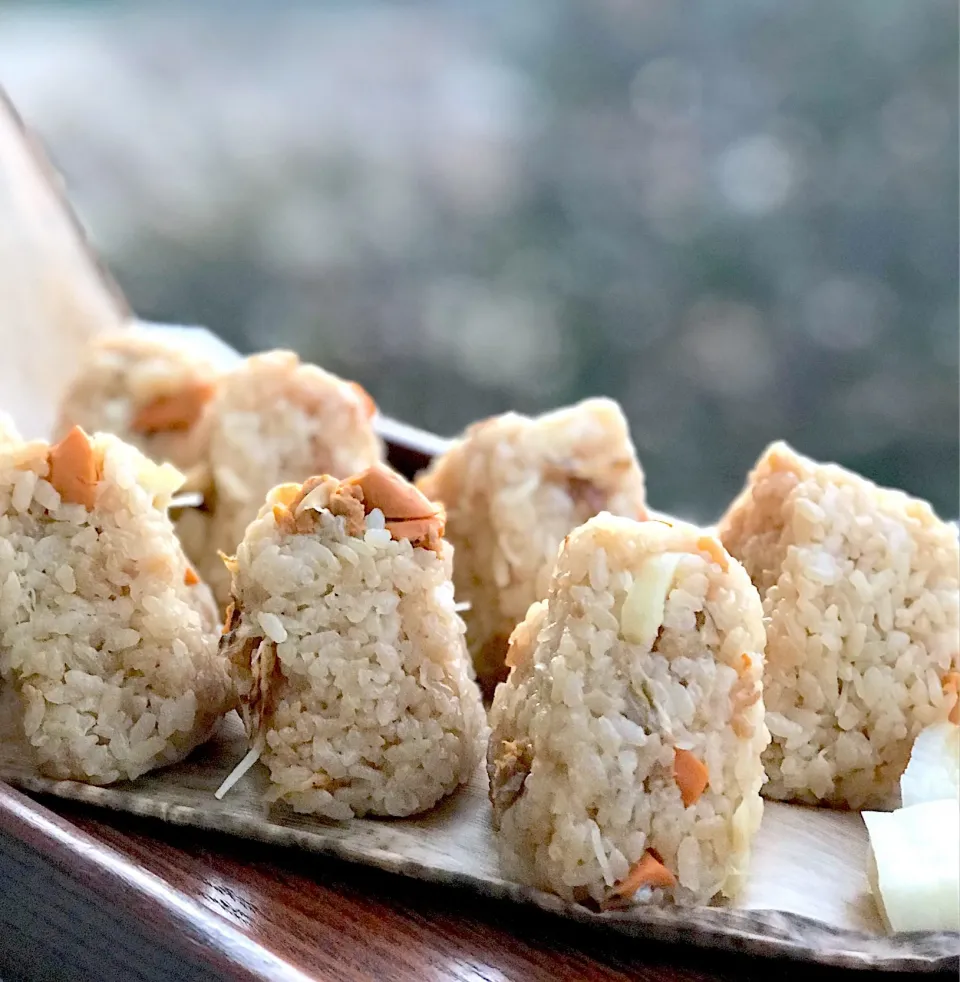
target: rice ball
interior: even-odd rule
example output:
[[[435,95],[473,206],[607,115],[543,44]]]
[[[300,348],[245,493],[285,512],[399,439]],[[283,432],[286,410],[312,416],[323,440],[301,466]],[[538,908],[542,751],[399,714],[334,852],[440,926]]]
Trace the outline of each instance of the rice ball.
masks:
[[[157,462],[167,461],[186,472],[206,459],[208,432],[206,410],[216,391],[218,380],[212,364],[174,343],[147,336],[135,329],[96,336],[89,342],[84,360],[61,400],[55,432],[61,437],[78,425],[88,433],[107,432],[118,436]]]
[[[960,591],[960,556],[956,526],[940,521],[926,502],[883,488],[837,465],[815,463],[779,442],[765,450],[741,493],[719,524],[720,536],[727,549],[743,563],[763,598],[767,635],[767,657],[764,684],[768,726],[773,738],[765,756],[768,781],[763,792],[770,797],[841,807],[883,809],[897,805],[899,782],[916,735],[925,727],[946,719],[957,705]]]
[[[424,812],[469,779],[480,763],[486,738],[486,723],[478,689],[470,676],[462,622],[454,610],[450,547],[443,540],[443,512],[396,474],[379,465],[345,481],[326,476],[274,488],[244,537],[231,564],[233,597],[224,642],[240,681],[244,717],[252,745],[270,770],[269,800],[286,802],[295,810],[339,820],[364,815],[404,816]]]
[[[545,597],[559,546],[568,532],[602,510],[638,519],[646,516],[644,481],[621,409],[610,399],[591,399],[532,419],[511,412],[476,424],[417,481],[429,499],[442,502],[447,511],[447,535],[458,552],[453,574],[459,599],[471,605],[465,614],[469,648],[478,678],[488,693],[508,674],[504,661],[509,636],[532,602]]]
[[[250,357],[226,375],[210,409],[209,451],[206,474],[190,485],[204,494],[205,508],[184,513],[178,527],[185,546],[221,605],[229,600],[230,579],[217,553],[233,554],[269,490],[280,483],[306,480],[312,474],[325,473],[344,478],[381,460],[384,448],[373,430],[374,403],[362,388],[299,360],[293,352],[275,351]]]
[[[216,606],[184,556],[167,513],[170,497],[183,478],[171,465],[158,466],[115,437],[100,433],[92,441],[78,426],[52,447],[41,441],[0,446],[0,675],[18,696],[21,729],[39,770],[49,777],[106,784],[178,761],[209,736],[216,721],[236,704],[227,659],[218,652],[219,629]]]
[[[689,525],[643,522],[601,514],[570,533],[562,546],[546,600],[534,604],[513,633],[507,657],[511,675],[497,689],[491,713],[488,771],[499,853],[507,875],[570,900],[608,908],[641,903],[703,904],[737,894],[745,880],[752,840],[761,822],[762,751],[768,742],[761,690],[764,636],[759,596],[745,573],[713,537]]]

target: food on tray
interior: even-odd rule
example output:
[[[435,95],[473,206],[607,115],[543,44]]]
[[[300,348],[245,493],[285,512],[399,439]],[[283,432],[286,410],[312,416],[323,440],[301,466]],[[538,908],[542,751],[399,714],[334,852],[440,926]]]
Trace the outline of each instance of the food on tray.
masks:
[[[380,464],[344,481],[325,476],[274,488],[232,559],[233,595],[223,643],[241,679],[242,707],[253,751],[217,794],[222,794],[258,754],[270,769],[270,799],[285,801],[296,810],[341,820],[366,814],[402,816],[423,812],[472,776],[484,752],[486,723],[478,689],[470,677],[463,625],[454,608],[450,547],[443,540],[444,513],[407,482]]]
[[[303,480],[313,474],[327,473],[344,478],[380,460],[383,448],[371,425],[376,406],[361,388],[309,364],[302,364],[293,352],[275,351],[250,357],[224,377],[222,385],[211,406],[208,469],[204,476],[194,475],[192,490],[201,490],[207,503],[204,512],[187,511],[177,526],[190,556],[222,605],[229,598],[230,580],[217,552],[233,555],[249,523],[255,518],[267,492],[278,483]]]
[[[598,902],[604,908],[637,903],[701,904],[737,893],[745,879],[752,840],[761,822],[762,751],[768,742],[761,691],[764,637],[760,599],[742,567],[726,553],[717,539],[689,525],[634,521],[602,514],[573,531],[562,545],[547,600],[534,604],[512,636],[507,658],[512,673],[494,696],[488,757],[490,790],[499,847],[507,875],[573,900]]]
[[[88,346],[85,359],[60,403],[57,436],[62,435],[78,424],[89,433],[108,432],[120,437],[157,462],[168,461],[185,471],[206,460],[208,431],[206,410],[217,388],[216,374],[212,365],[193,354],[184,346],[164,341],[132,329],[93,338]]]
[[[227,661],[218,651],[217,612],[207,589],[198,582],[177,541],[166,508],[182,477],[171,465],[158,466],[115,437],[103,434],[91,439],[77,427],[56,444],[15,442],[0,448],[0,673],[18,691],[23,730],[39,770],[50,777],[105,784],[177,761],[208,737],[216,720],[236,703]]]
[[[960,931],[960,726],[948,721],[922,730],[916,740],[901,785],[903,807],[892,813],[865,812],[863,816],[870,838],[869,876],[874,895],[890,931],[945,930]]]
[[[568,532],[603,510],[635,519],[645,517],[644,482],[623,414],[615,402],[607,399],[593,399],[534,418],[510,413],[470,426],[463,437],[420,478],[417,484],[430,499],[444,503],[448,518],[448,536],[456,551],[454,575],[458,599],[471,605],[465,613],[470,651],[478,677],[488,692],[506,676],[505,657],[509,636],[532,602],[545,597],[559,546]]]
[[[779,442],[763,453],[743,492],[719,524],[720,536],[727,549],[743,563],[763,598],[768,637],[764,695],[772,741],[765,755],[768,797],[839,806],[885,808],[893,806],[912,743],[921,729],[956,713],[960,635],[958,577],[960,568],[956,527],[938,519],[927,503],[880,487],[838,466],[816,464]]]
[[[939,800],[914,805],[891,812],[867,812],[863,814],[870,838],[870,883],[886,925],[890,931],[949,930],[960,931],[960,806],[957,801]]]
[[[931,726],[921,731],[915,740],[908,765],[900,782],[902,807],[906,807],[926,801],[948,799],[960,799],[960,728],[955,720]],[[951,719],[956,720],[959,714],[955,712]]]

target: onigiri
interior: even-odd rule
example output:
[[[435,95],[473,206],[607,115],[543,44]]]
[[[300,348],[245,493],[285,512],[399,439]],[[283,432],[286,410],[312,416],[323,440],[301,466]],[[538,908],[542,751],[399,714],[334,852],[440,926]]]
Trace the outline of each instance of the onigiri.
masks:
[[[232,559],[232,600],[223,644],[237,672],[253,759],[259,755],[270,771],[269,800],[285,802],[295,810],[335,819],[366,815],[403,816],[424,812],[469,779],[482,759],[487,726],[477,686],[470,676],[463,625],[455,610],[451,571],[452,551],[443,538],[443,511],[386,467],[378,465],[342,482],[328,475],[273,488]]]
[[[761,690],[764,638],[760,600],[745,572],[713,536],[691,526],[635,521],[603,513],[573,531],[563,543],[545,601],[535,603],[513,633],[508,654],[509,678],[497,688],[491,713],[488,770],[499,852],[507,875],[570,900],[609,908],[641,903],[705,904],[736,895],[745,881],[752,841],[762,818],[762,752],[768,741]]]

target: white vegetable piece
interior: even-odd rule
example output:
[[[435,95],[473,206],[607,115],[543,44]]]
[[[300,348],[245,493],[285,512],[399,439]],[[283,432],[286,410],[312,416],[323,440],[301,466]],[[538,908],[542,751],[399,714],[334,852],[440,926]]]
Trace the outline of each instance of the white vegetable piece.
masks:
[[[960,930],[960,727],[949,721],[926,728],[916,738],[908,765],[901,781],[902,808],[891,813],[863,812],[871,846],[869,876],[873,893],[889,930],[894,932],[924,930]]]
[[[172,504],[172,498],[184,483],[185,479],[184,475],[170,463],[157,464],[150,460],[145,458],[138,470],[137,479],[144,487],[153,492],[155,506],[162,509],[168,507]]]
[[[677,567],[684,554],[665,552],[651,557],[644,562],[625,599],[620,618],[622,635],[625,640],[642,646],[648,650],[652,648],[664,618],[666,600],[671,588]]]
[[[950,799],[960,802],[960,726],[947,722],[925,728],[916,738],[908,765],[901,781],[902,806],[906,808],[923,802]]]
[[[960,932],[960,803],[955,798],[920,803],[890,813],[868,812],[863,813],[871,844],[869,877],[875,897],[889,929],[893,932],[951,930]]]

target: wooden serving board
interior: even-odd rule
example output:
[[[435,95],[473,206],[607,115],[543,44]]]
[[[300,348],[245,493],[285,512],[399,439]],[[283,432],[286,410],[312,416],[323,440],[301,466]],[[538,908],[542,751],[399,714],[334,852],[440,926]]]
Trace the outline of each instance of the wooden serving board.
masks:
[[[767,802],[746,891],[734,906],[711,908],[638,908],[625,912],[598,913],[504,879],[499,869],[483,771],[479,769],[472,782],[427,815],[405,820],[364,819],[338,823],[297,815],[284,806],[265,806],[266,769],[258,763],[221,802],[213,793],[247,749],[239,719],[231,713],[213,739],[184,763],[130,782],[104,788],[43,778],[34,771],[25,748],[10,739],[0,744],[0,779],[32,792],[46,793],[106,808],[356,861],[410,877],[472,889],[483,895],[533,905],[561,916],[627,935],[849,967],[909,971],[944,970],[960,964],[960,934],[927,933],[886,937],[866,879],[867,838],[860,815]]]

